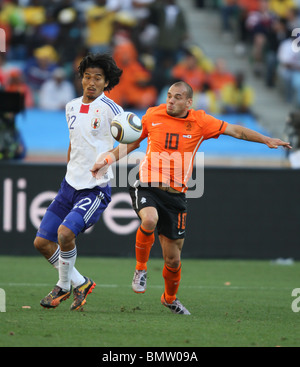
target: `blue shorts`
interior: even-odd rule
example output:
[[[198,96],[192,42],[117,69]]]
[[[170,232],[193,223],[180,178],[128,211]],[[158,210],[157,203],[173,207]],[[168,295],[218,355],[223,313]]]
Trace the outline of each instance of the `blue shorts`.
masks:
[[[43,218],[37,233],[37,236],[47,239],[54,242],[57,242],[57,235],[58,227],[62,224],[68,228],[77,236],[81,232],[83,232],[98,221],[102,213],[106,208],[111,200],[111,187],[108,185],[104,187],[97,186],[91,189],[76,190],[63,179],[59,192],[48,208]]]

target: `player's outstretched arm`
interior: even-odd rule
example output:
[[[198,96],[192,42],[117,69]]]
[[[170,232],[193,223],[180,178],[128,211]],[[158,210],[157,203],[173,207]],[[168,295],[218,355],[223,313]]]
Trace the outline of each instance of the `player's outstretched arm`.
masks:
[[[139,147],[140,143],[139,139],[138,141],[135,142],[130,144],[120,144],[115,148],[112,150],[108,152],[102,153],[97,159],[97,160],[90,171],[91,171],[93,177],[98,178],[105,174],[107,170],[110,165],[124,157],[131,152]]]
[[[229,123],[224,132],[224,135],[228,135],[233,137],[239,139],[266,144],[269,148],[273,149],[277,149],[280,145],[288,149],[292,148],[290,144],[290,143],[282,141],[281,139],[273,138],[263,135],[253,130],[244,127],[239,125],[230,124]]]

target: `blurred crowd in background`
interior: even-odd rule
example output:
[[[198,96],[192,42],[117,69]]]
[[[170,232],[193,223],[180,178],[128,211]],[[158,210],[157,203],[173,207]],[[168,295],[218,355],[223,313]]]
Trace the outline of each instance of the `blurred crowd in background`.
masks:
[[[236,45],[235,49],[237,56],[246,54],[251,60],[254,75],[263,79],[266,85],[271,88],[277,87],[286,101],[300,108],[300,39],[296,41],[300,34],[300,19],[299,14],[300,4],[300,0],[223,0],[220,10],[221,14],[222,27],[225,37],[233,37],[236,41]]]
[[[190,84],[195,91],[194,108],[203,109],[210,113],[251,113],[256,93],[249,86],[242,72],[230,70],[224,59],[212,60],[192,38],[184,7],[184,1],[165,0],[2,0],[0,7],[0,28],[4,29],[6,36],[6,52],[0,53],[0,87],[6,91],[17,91],[24,93],[26,108],[38,108],[46,110],[62,110],[68,101],[83,94],[77,71],[80,60],[89,52],[111,53],[117,64],[123,71],[121,83],[107,95],[125,108],[144,109],[165,101],[166,91],[172,82],[181,79]],[[255,76],[263,79],[268,87],[280,89],[285,100],[300,106],[300,53],[294,52],[291,46],[295,39],[291,32],[299,25],[299,0],[194,0],[195,7],[200,9],[208,6],[220,13],[220,28],[222,37],[236,39],[236,56],[250,57]]]

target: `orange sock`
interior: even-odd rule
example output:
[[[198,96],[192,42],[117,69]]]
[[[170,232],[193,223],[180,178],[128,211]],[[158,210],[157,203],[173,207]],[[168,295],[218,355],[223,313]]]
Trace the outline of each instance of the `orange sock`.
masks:
[[[168,303],[172,303],[176,298],[176,294],[177,294],[181,278],[181,262],[178,268],[172,268],[168,267],[165,263],[163,270],[163,275],[165,282],[165,290],[164,294],[166,302]]]
[[[138,229],[136,235],[136,242],[135,246],[136,258],[137,262],[136,263],[136,270],[147,270],[147,264],[150,254],[151,249],[155,239],[154,231],[150,231],[145,229],[141,225]]]

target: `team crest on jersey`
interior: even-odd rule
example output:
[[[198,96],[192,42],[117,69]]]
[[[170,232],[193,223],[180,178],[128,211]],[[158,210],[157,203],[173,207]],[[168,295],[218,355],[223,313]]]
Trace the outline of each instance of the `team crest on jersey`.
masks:
[[[186,132],[187,131],[191,131],[192,130],[192,126],[191,121],[190,123],[189,121],[185,123]]]
[[[100,118],[93,118],[91,122],[91,124],[92,128],[96,130],[97,129],[100,127]]]

